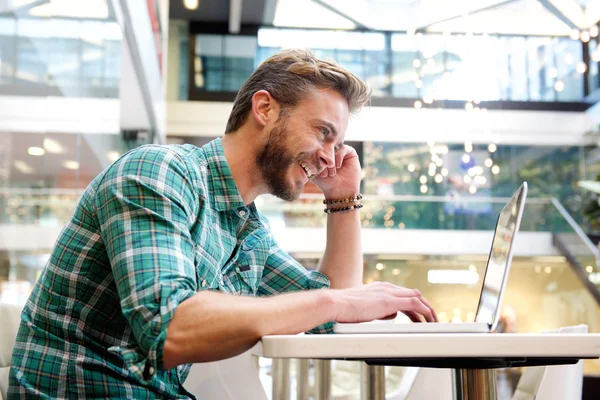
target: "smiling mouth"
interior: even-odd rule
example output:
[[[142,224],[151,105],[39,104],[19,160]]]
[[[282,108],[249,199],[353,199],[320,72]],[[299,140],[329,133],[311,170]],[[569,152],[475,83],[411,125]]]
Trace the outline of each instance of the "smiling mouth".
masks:
[[[300,166],[302,167],[308,178],[309,179],[313,179],[318,173],[311,170],[309,166],[305,163],[301,162],[299,162]]]

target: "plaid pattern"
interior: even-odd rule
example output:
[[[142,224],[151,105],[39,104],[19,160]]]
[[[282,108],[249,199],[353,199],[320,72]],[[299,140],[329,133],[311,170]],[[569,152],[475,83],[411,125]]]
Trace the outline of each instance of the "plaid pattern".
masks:
[[[162,367],[162,353],[168,325],[180,303],[203,289],[250,296],[267,296],[285,292],[329,287],[328,277],[316,271],[308,271],[278,247],[271,235],[265,218],[256,209],[254,204],[244,205],[224,156],[221,142],[218,138],[202,148],[191,146],[144,146],[129,152],[96,178],[85,191],[70,221],[61,232],[51,256],[24,309],[10,371],[9,398],[69,398],[73,397],[146,398],[194,398],[181,386],[189,371],[189,364],[166,371]],[[326,333],[331,332],[331,323],[315,328],[315,332]]]

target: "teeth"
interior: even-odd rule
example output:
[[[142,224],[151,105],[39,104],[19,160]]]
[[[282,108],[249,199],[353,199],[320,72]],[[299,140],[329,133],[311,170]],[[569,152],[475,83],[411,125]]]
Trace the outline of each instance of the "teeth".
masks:
[[[311,172],[308,168],[308,166],[304,163],[300,162],[301,167],[304,169],[309,179],[313,177],[315,174]]]

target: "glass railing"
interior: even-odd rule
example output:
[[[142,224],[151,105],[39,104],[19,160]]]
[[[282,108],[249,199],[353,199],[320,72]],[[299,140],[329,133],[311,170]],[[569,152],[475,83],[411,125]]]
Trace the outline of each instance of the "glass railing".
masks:
[[[470,198],[455,202],[439,196],[367,196],[362,199],[364,207],[361,211],[362,227],[368,229],[420,229],[443,230],[493,230],[496,224],[497,215],[510,198]],[[47,226],[63,226],[72,214],[83,191],[79,189],[34,189],[0,188],[0,224],[37,224]],[[289,228],[322,228],[326,226],[326,216],[323,211],[322,195],[303,194],[296,202],[287,202],[272,196],[261,196],[256,201],[256,206],[272,223]],[[571,229],[569,223],[560,217],[549,199],[530,198],[527,201],[521,227],[521,231],[556,232],[567,232]]]
[[[553,244],[565,257],[581,281],[585,285],[600,305],[600,250],[594,244],[562,205],[556,199],[552,199],[552,204],[560,215],[561,219],[567,222],[563,230],[554,232]]]
[[[444,196],[408,195],[386,196],[373,196],[365,195],[362,201],[364,207],[361,211],[362,227],[376,229],[417,229],[448,230],[494,230],[498,214],[510,198],[492,197],[481,197],[463,198],[459,201],[451,200]],[[287,227],[326,227],[326,216],[323,211],[322,195],[305,195],[295,202],[288,202],[272,197],[258,198],[256,207],[268,217],[273,223]],[[568,222],[561,220],[555,211],[550,199],[542,198],[528,198],[521,226],[522,231],[563,231],[569,229]]]

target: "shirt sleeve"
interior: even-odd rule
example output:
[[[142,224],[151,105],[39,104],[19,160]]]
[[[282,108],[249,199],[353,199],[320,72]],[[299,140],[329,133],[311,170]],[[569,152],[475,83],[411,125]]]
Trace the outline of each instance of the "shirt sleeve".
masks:
[[[159,369],[163,369],[163,348],[168,326],[179,304],[196,293],[197,283],[194,261],[193,244],[189,230],[196,218],[197,196],[187,177],[188,173],[185,163],[174,151],[157,146],[144,146],[129,153],[108,169],[96,192],[96,208],[101,234],[110,262],[123,314],[127,319],[138,346],[134,348],[113,347],[109,349],[122,357],[130,371],[143,380],[148,379]]]
[[[258,296],[267,296],[289,292],[319,289],[328,289],[330,286],[330,282],[327,276],[320,272],[315,270],[308,270],[275,244],[273,244],[266,262],[261,282],[258,291]],[[329,322],[311,329],[308,333],[333,333],[333,322]]]

